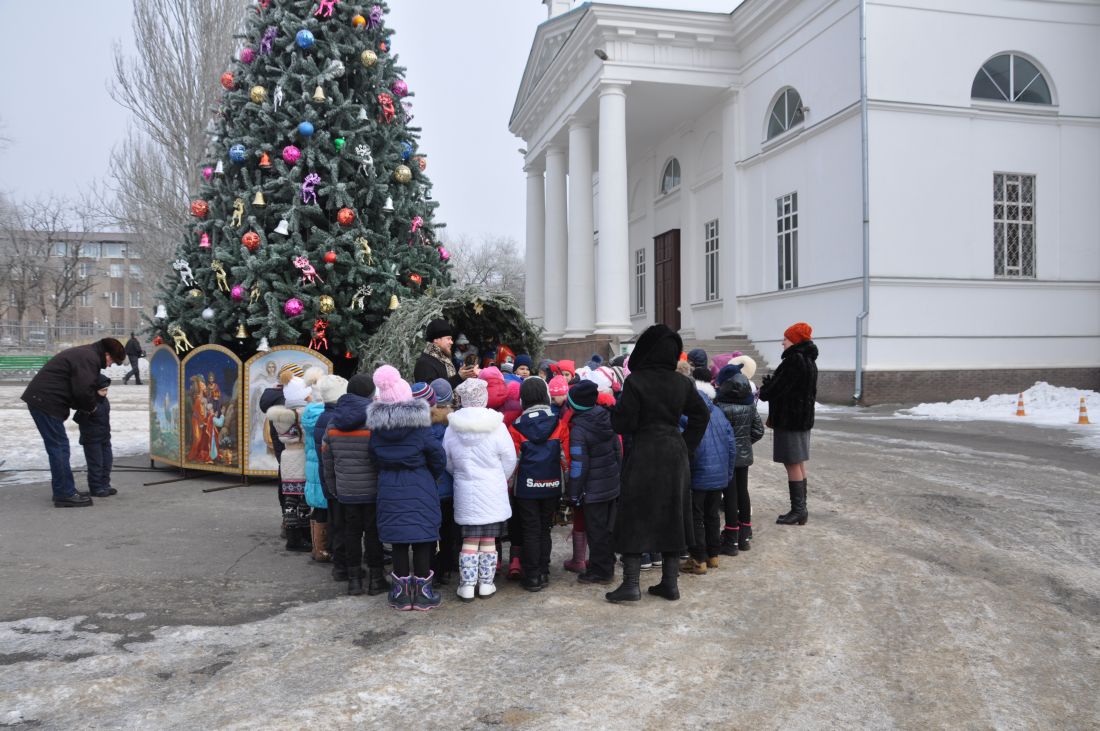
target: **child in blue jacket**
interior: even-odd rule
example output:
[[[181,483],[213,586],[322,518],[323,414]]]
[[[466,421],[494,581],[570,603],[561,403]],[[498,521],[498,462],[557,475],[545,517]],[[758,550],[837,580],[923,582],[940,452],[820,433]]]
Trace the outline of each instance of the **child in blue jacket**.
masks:
[[[95,408],[91,412],[77,411],[72,419],[79,425],[79,442],[83,447],[87,465],[87,477],[90,494],[95,497],[105,497],[117,494],[117,490],[111,486],[111,472],[113,461],[110,420],[110,404],[107,397],[108,389],[111,384],[111,379],[100,373],[96,382],[97,391]]]
[[[690,549],[690,557],[681,565],[681,572],[689,574],[702,575],[707,573],[708,568],[718,568],[721,543],[721,522],[722,494],[733,477],[736,464],[736,440],[732,427],[720,409],[712,403],[716,393],[710,382],[711,376],[709,368],[696,368],[693,372],[697,389],[710,413],[710,419],[703,438],[696,451],[691,466],[691,482],[694,542]]]

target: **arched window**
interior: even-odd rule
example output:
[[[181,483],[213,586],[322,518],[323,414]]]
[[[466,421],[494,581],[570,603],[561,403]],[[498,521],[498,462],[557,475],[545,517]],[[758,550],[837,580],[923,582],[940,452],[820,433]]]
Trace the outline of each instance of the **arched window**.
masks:
[[[1012,53],[1006,53],[994,57],[984,63],[973,80],[971,93],[972,98],[998,101],[1048,105],[1052,104],[1052,95],[1048,84],[1042,73],[1033,62],[1022,56]]]
[[[679,187],[681,183],[681,169],[680,164],[676,158],[672,158],[666,165],[662,174],[660,190],[661,194],[667,194],[673,191]]]
[[[800,124],[804,121],[804,111],[800,94],[794,89],[788,87],[782,91],[771,110],[768,122],[767,139],[771,139],[783,133]]]

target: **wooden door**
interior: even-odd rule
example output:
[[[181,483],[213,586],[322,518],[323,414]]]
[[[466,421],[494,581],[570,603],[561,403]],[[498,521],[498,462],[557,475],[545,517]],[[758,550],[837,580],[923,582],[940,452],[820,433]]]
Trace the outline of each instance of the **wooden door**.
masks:
[[[677,332],[681,327],[680,308],[681,291],[680,286],[680,230],[674,229],[655,237],[655,311],[656,322],[663,323]]]

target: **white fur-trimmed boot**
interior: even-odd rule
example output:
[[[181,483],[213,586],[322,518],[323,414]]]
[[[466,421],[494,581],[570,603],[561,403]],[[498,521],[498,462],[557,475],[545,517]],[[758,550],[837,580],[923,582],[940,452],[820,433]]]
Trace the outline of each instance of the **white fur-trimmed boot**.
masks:
[[[486,598],[493,595],[496,591],[494,580],[497,568],[497,563],[498,555],[496,551],[490,552],[480,552],[477,554],[478,558],[478,596],[482,598]]]
[[[478,580],[478,560],[479,554],[462,552],[459,556],[459,570],[460,578],[457,593],[458,598],[465,602],[473,601],[476,595],[476,588]]]

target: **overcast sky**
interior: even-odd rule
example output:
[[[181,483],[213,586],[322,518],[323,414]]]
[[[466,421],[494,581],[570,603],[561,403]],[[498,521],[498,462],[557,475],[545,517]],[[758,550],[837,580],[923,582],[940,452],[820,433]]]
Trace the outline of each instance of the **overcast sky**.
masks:
[[[478,0],[472,3],[449,0],[390,0],[389,25],[395,29],[394,45],[414,94],[414,124],[422,127],[421,149],[427,153],[434,198],[441,203],[437,218],[447,224],[449,235],[508,236],[523,244],[525,225],[525,178],[518,149],[524,144],[507,131],[508,121],[536,28],[547,16],[541,0]],[[11,141],[0,153],[0,190],[19,200],[47,194],[74,195],[104,175],[111,148],[125,136],[129,114],[111,100],[107,87],[112,71],[112,43],[130,44],[131,0],[55,0],[51,2],[0,0],[0,25],[5,31],[5,42],[0,47],[0,135]],[[620,0],[615,4],[729,12],[739,0]]]

